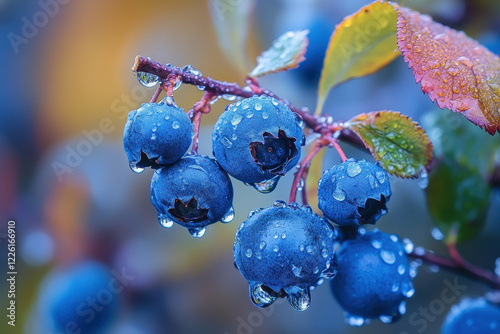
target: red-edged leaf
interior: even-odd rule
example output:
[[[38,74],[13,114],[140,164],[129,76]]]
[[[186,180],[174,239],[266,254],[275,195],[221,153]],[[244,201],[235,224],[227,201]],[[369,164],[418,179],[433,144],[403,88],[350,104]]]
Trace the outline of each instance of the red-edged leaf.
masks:
[[[413,70],[416,82],[420,82],[422,91],[428,95],[431,100],[436,102],[440,108],[447,108],[462,115],[491,134],[500,131],[500,58],[487,49],[476,41],[466,36],[463,32],[459,32],[435,22],[429,17],[396,5],[398,12],[397,34],[398,46],[403,55],[405,60]]]

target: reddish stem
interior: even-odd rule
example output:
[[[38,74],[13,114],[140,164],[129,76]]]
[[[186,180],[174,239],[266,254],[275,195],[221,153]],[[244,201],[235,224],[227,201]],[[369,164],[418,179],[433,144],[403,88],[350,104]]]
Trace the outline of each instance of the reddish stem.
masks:
[[[194,116],[192,122],[194,126],[194,136],[193,140],[191,153],[195,155],[199,154],[198,153],[199,135],[199,130],[201,121],[201,117],[202,113],[200,112],[194,111]]]
[[[296,173],[292,185],[289,199],[289,203],[296,202],[296,194],[299,185],[302,179],[305,187],[305,180],[307,175],[306,172],[307,171],[311,161],[318,152],[325,146],[324,141],[319,138],[315,143],[313,147],[306,157],[301,161],[299,165],[299,169]],[[303,188],[302,192],[304,193],[305,191]],[[302,203],[305,204],[307,203]]]
[[[326,138],[329,142],[330,143],[331,143],[338,153],[343,163],[344,162],[348,159],[347,158],[344,152],[340,146],[338,142],[338,139],[334,138],[330,135],[326,136]]]
[[[159,96],[164,89],[164,85],[165,84],[161,83],[160,84],[151,98],[149,102],[150,103],[156,103],[158,99]]]

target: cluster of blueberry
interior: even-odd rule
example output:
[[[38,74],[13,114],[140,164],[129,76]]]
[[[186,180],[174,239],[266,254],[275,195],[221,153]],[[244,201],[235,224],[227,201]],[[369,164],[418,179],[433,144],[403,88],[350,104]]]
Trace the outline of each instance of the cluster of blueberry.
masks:
[[[374,224],[387,210],[386,204],[391,195],[388,173],[377,164],[349,159],[324,173],[318,184],[319,207],[326,218],[319,217],[308,206],[278,201],[269,207],[252,211],[238,229],[234,245],[234,258],[236,267],[249,282],[251,300],[258,307],[270,306],[277,297],[286,297],[292,307],[298,310],[306,310],[310,303],[310,291],[331,277],[333,294],[348,315],[351,323],[361,323],[367,318],[379,318],[385,322],[392,322],[405,312],[405,299],[414,293],[404,246],[397,236],[384,233],[377,230],[367,232],[358,226],[365,224]],[[149,103],[130,113],[124,132],[124,144],[132,169],[138,172],[149,166],[156,169],[151,184],[151,200],[157,210],[160,225],[171,228],[174,222],[186,227],[193,236],[201,237],[209,224],[219,221],[228,222],[235,216],[232,208],[233,190],[228,174],[262,192],[272,192],[280,178],[297,164],[305,140],[302,128],[302,120],[285,105],[272,97],[254,96],[229,105],[213,127],[212,142],[214,158],[192,154],[186,155],[193,137],[193,127],[186,113],[176,105],[163,102],[158,104]],[[339,226],[331,226],[326,217]]]

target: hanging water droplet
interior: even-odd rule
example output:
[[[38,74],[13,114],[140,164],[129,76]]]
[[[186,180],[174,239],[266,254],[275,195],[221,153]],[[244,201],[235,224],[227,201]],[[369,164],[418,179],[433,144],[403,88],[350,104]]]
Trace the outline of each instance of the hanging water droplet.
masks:
[[[405,273],[405,267],[402,263],[401,265],[399,265],[397,269],[399,274],[402,275]]]
[[[199,227],[197,228],[189,228],[188,230],[190,234],[194,237],[199,238],[203,237],[206,231],[206,227]]]
[[[178,80],[177,80],[173,88],[174,92],[176,90],[182,85],[183,81],[180,79]]]
[[[443,233],[436,227],[434,227],[431,231],[431,233],[434,239],[438,240],[442,240],[444,237]]]
[[[178,107],[174,100],[172,96],[166,95],[161,101],[160,103],[166,104],[170,106]]]
[[[356,162],[350,162],[347,167],[347,175],[350,177],[354,177],[361,173],[361,166]]]
[[[158,217],[158,221],[160,224],[162,226],[166,228],[170,228],[174,225],[174,221],[168,218],[169,217],[164,217],[159,215]]]
[[[345,316],[346,323],[350,325],[351,326],[357,326],[357,327],[361,326],[365,323],[365,319],[362,317],[357,316],[346,313]]]
[[[289,303],[295,310],[300,311],[305,311],[310,305],[311,300],[309,288],[292,287],[286,290],[288,290],[287,298],[289,302]]]
[[[273,191],[276,187],[278,183],[280,177],[278,176],[276,176],[271,179],[263,182],[261,183],[249,184],[252,186],[258,191],[262,193],[269,193]]]
[[[379,318],[382,322],[387,324],[388,323],[392,323],[393,321],[393,317],[384,315],[381,315]]]
[[[376,249],[380,249],[382,246],[382,242],[379,240],[373,240],[372,242],[372,246]]]
[[[192,74],[198,76],[202,75],[203,74],[192,65],[185,65],[182,70],[183,72]]]
[[[298,183],[297,188],[298,191],[302,191],[304,187],[304,179],[301,178]]]
[[[264,209],[261,208],[256,208],[258,209],[251,210],[248,215],[247,218],[249,218],[261,211]]]
[[[137,72],[137,77],[139,82],[144,86],[148,88],[154,87],[159,81],[159,77],[153,74],[144,72]]]
[[[272,304],[276,299],[277,298],[273,296],[267,292],[263,289],[261,284],[257,284],[252,282],[249,286],[249,293],[252,301],[255,306],[260,307],[266,307]]]
[[[142,173],[145,169],[146,168],[139,167],[134,163],[131,162],[129,165],[132,171],[136,173]]]
[[[404,296],[408,298],[412,297],[415,291],[411,282],[407,283],[408,282],[403,282],[401,287],[401,291]]]
[[[398,236],[394,234],[392,234],[391,236],[390,234],[390,238],[393,242],[397,243],[395,242],[398,242]]]
[[[235,101],[237,97],[237,96],[229,94],[223,94],[222,97],[223,98],[228,101]]]
[[[231,206],[229,210],[226,213],[221,219],[221,222],[226,223],[227,223],[231,222],[234,218],[235,217],[234,208]]]
[[[302,128],[304,125],[304,121],[302,117],[303,116],[299,116],[301,115],[295,113],[294,116],[295,116],[295,120],[298,126]]]
[[[341,201],[345,200],[346,196],[345,192],[342,190],[337,186],[334,192],[333,193],[333,198],[337,200],[337,201]]]
[[[404,315],[406,312],[406,303],[405,301],[401,301],[400,306],[399,304],[398,310],[400,314],[400,315]]]
[[[394,252],[386,250],[381,250],[380,254],[384,262],[388,264],[392,264],[395,263],[396,258]]]
[[[294,275],[294,276],[298,277],[302,277],[304,275],[301,275],[302,269],[302,267],[299,267],[292,264],[292,271]]]
[[[273,204],[274,207],[281,208],[285,208],[287,207],[287,203],[285,201],[281,200],[276,200]]]
[[[405,252],[408,254],[412,253],[414,249],[414,244],[408,238],[404,238],[403,241]]]
[[[335,277],[336,276],[338,271],[337,270],[335,266],[335,259],[333,258],[328,262],[326,263],[326,267],[321,274],[320,277],[327,279],[331,279]]]
[[[424,169],[420,174],[418,178],[418,186],[422,189],[426,189],[428,186],[428,174]]]
[[[247,249],[245,253],[245,254],[247,258],[251,258],[253,253],[251,249]]]

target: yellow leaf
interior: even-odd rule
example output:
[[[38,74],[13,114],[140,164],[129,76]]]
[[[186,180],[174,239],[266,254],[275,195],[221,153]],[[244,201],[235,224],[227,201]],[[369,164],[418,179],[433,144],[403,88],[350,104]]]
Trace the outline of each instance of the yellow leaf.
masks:
[[[376,1],[362,8],[354,14],[345,18],[336,28],[331,37],[325,57],[320,80],[316,113],[320,114],[327,95],[330,89],[336,85],[352,78],[364,76],[375,72],[388,64],[400,54],[397,48],[396,31],[397,13],[394,7],[386,2]]]

